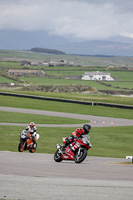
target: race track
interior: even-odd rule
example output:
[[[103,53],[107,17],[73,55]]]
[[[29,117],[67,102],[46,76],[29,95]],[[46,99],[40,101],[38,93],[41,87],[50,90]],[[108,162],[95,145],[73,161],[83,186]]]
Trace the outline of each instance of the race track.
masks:
[[[24,152],[23,153],[15,152],[8,152],[0,151],[0,199],[23,200],[49,200],[90,200],[133,200],[133,164],[123,164],[128,161],[126,159],[116,158],[90,157],[88,156],[84,162],[80,164],[76,164],[72,161],[64,161],[60,163],[56,163],[53,158],[53,155],[44,154],[40,154],[36,153],[32,154]],[[104,126],[111,126],[111,122],[113,121],[113,126],[133,126],[133,120],[129,120],[114,118],[109,118],[87,115],[81,115],[57,112],[41,111],[24,109],[1,107],[0,108],[1,111],[29,113],[47,115],[73,118],[84,119],[86,123],[88,119],[93,127],[103,127],[103,121],[105,122]],[[82,124],[70,125],[56,125],[37,124],[37,126],[44,126],[59,127],[63,126],[72,127],[76,127]],[[28,124],[9,124],[18,126],[22,125],[26,126]],[[0,125],[7,125],[10,123],[0,123]]]
[[[133,200],[133,165],[124,165],[125,159],[92,157],[88,156],[84,162],[80,164],[76,164],[72,161],[63,161],[60,163],[56,163],[53,158],[53,155],[34,153],[36,154],[13,152],[0,152],[0,199],[10,199],[14,200],[19,199],[32,200],[42,200],[46,199],[55,200],[68,200],[66,199],[75,200],[86,200],[90,199],[95,200]]]
[[[92,127],[108,127],[112,126],[112,122],[113,122],[113,126],[133,126],[133,120],[127,119],[116,118],[106,117],[97,116],[87,115],[79,114],[65,113],[61,112],[43,111],[38,110],[24,109],[18,108],[4,107],[0,107],[0,111],[14,112],[19,113],[23,113],[36,114],[49,116],[64,117],[69,118],[80,119],[85,120],[85,123],[89,121],[91,121],[91,123],[90,123]],[[76,127],[84,125],[82,124],[70,124],[66,125],[58,124],[36,124],[36,126],[41,127]],[[9,123],[0,123],[0,125],[4,125],[23,126],[27,126],[27,124],[23,124]],[[104,121],[104,126],[103,124]]]

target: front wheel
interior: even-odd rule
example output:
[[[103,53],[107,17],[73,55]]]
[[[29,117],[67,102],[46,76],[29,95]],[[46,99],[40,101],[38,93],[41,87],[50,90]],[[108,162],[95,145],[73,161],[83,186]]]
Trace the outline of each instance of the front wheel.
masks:
[[[79,152],[78,150],[76,153],[74,159],[75,163],[79,163],[83,162],[87,155],[87,149],[83,148],[79,150],[81,151]]]
[[[54,155],[54,160],[57,162],[61,162],[62,161],[62,157],[61,159],[62,155],[63,154],[59,153],[59,150],[57,150]]]
[[[35,152],[37,147],[37,143],[35,141],[36,147],[29,150],[30,153],[34,153]]]
[[[19,152],[23,152],[25,149],[25,142],[20,142],[18,146],[18,150]]]

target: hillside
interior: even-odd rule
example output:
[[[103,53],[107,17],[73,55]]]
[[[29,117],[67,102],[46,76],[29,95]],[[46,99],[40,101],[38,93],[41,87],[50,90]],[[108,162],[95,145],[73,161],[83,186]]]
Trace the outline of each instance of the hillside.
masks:
[[[0,30],[1,45],[0,46],[1,49],[20,50],[28,50],[33,48],[34,47],[38,47],[48,49],[56,49],[67,54],[98,55],[103,55],[124,56],[133,56],[133,39],[131,38],[124,37],[120,36],[115,36],[107,39],[99,40],[93,40],[79,41],[73,42],[66,39],[61,36],[50,35],[45,32],[41,31],[28,31],[30,32],[11,30]]]
[[[90,41],[87,41],[75,43],[70,43],[66,45],[60,47],[60,49],[66,52],[67,53],[72,54],[89,55],[96,55],[113,56],[133,56],[133,42],[126,42],[118,41],[120,42],[115,41],[105,40],[94,40]]]

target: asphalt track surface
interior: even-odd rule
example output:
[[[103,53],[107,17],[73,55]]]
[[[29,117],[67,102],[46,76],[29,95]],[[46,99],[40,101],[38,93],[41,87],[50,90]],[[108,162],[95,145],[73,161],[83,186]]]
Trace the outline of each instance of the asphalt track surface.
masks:
[[[118,158],[87,157],[84,162],[80,164],[76,164],[72,161],[63,161],[60,163],[56,163],[53,158],[53,155],[45,154],[40,154],[36,153],[32,154],[24,152],[23,153],[17,152],[6,152],[0,151],[0,199],[23,200],[66,200],[66,199],[73,200],[89,200],[87,199],[96,200],[133,200],[133,164],[124,164],[128,161],[126,159]],[[113,118],[109,118],[87,115],[81,115],[64,113],[21,109],[12,108],[0,107],[0,110],[13,112],[17,112],[39,114],[53,116],[65,117],[81,119],[87,120],[91,121],[91,125],[94,127],[99,127],[103,126],[103,121],[105,122],[105,126],[111,126],[111,122],[113,122],[113,126],[133,126],[133,120],[117,119]],[[62,125],[45,125],[39,124],[36,126],[52,126],[50,127],[58,126],[60,127]],[[63,125],[69,127],[77,127],[77,125]],[[24,125],[25,127],[25,124],[9,124],[19,126]],[[0,125],[8,125],[8,124],[0,123]],[[96,124],[93,122],[96,121]]]
[[[42,200],[46,199],[55,200],[82,200],[80,199],[86,200],[90,199],[95,200],[133,200],[133,165],[124,165],[125,159],[111,158],[90,157],[88,156],[84,162],[80,164],[76,164],[72,161],[63,161],[60,163],[56,163],[53,158],[53,155],[43,154],[34,153],[34,154],[27,153],[11,152],[0,152],[0,199],[6,199],[19,200]]]
[[[61,112],[43,111],[38,110],[24,109],[19,108],[5,107],[0,107],[0,111],[14,112],[18,113],[22,113],[35,114],[51,116],[62,117],[70,118],[79,119],[85,120],[85,122],[91,121],[91,126],[94,127],[108,127],[113,125],[114,126],[133,126],[133,120],[128,119],[114,118],[108,117],[104,117],[88,115],[79,114],[65,113]],[[82,124],[64,124],[66,125],[58,124],[36,124],[36,126],[41,127],[75,127],[82,126]],[[27,126],[27,124],[23,124],[9,123],[0,123],[0,125],[5,125],[22,126]],[[103,124],[104,122],[104,126]]]

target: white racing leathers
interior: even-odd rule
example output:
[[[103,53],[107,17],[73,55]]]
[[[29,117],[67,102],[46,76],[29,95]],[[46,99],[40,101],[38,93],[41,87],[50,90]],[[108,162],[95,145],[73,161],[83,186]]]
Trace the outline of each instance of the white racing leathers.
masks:
[[[32,134],[34,141],[37,136],[36,129],[35,125],[32,129],[29,125],[26,129],[27,130]]]

